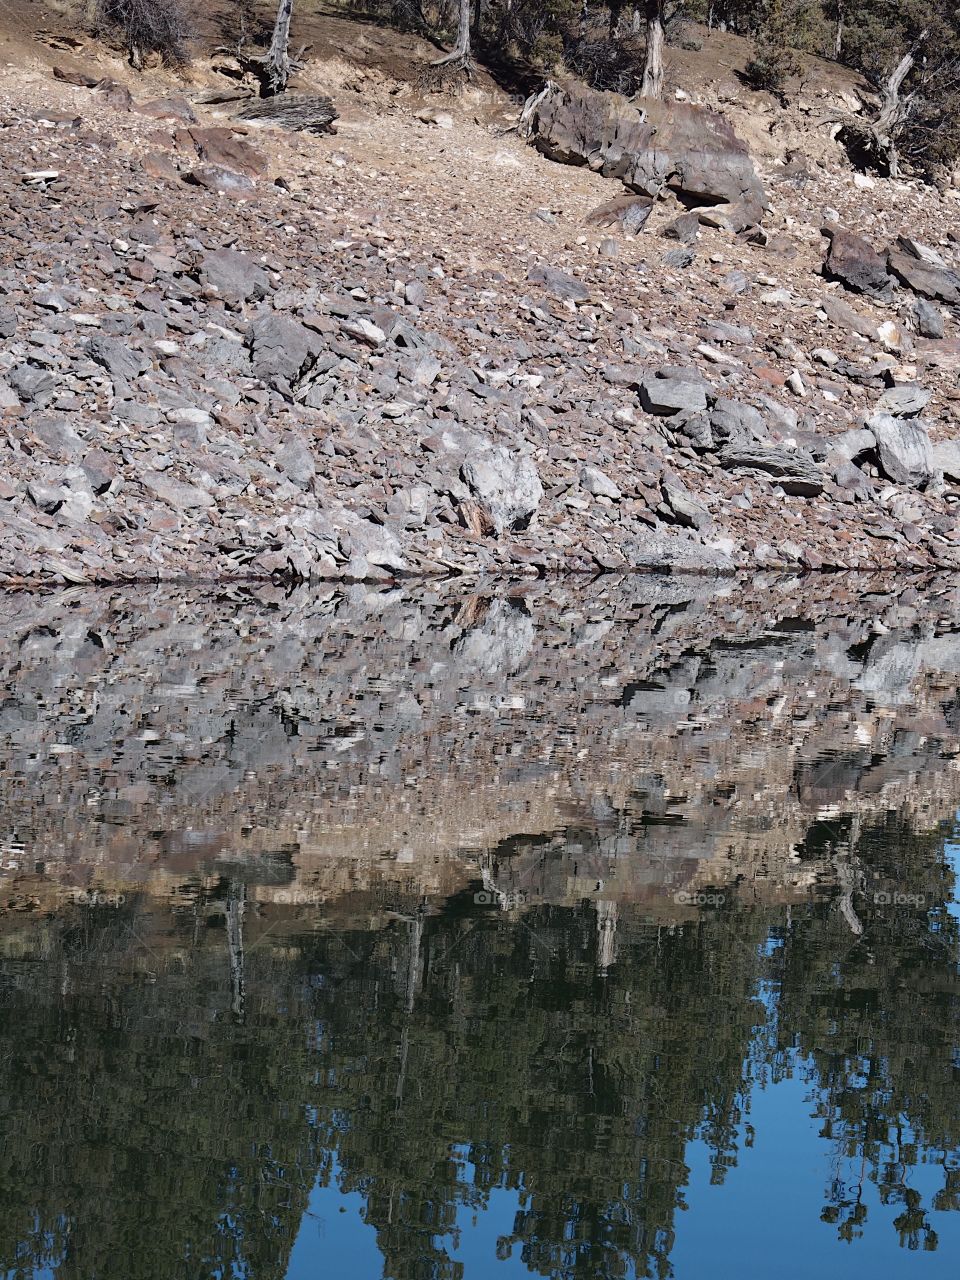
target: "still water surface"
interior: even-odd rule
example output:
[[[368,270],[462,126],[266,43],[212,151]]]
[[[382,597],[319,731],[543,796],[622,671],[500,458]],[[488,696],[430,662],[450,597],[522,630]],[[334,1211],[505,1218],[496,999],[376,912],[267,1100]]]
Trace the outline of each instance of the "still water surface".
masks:
[[[849,591],[770,582],[724,590],[658,581],[452,598],[357,592],[306,602],[267,592],[223,598],[75,594],[0,606],[0,1276],[89,1280],[557,1277],[955,1277],[960,1263],[960,775],[960,602],[876,583]]]

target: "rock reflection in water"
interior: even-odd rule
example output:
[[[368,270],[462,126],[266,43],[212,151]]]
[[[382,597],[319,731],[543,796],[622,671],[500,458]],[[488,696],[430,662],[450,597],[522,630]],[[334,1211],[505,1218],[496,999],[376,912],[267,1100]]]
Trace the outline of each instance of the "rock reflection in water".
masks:
[[[448,895],[476,876],[506,875],[504,889],[573,905],[602,881],[605,899],[640,901],[691,887],[739,882],[767,897],[802,892],[820,879],[836,879],[844,849],[820,825],[848,813],[853,831],[874,814],[906,806],[921,825],[936,823],[960,797],[955,761],[960,737],[960,591],[930,593],[860,581],[718,583],[639,578],[574,587],[530,583],[509,596],[382,593],[360,588],[325,599],[270,590],[211,599],[201,593],[93,593],[0,599],[0,836],[4,889],[25,903],[46,901],[54,886],[114,892],[132,886],[168,894],[185,875],[269,864],[278,887],[308,902],[390,881]]]
[[[956,806],[960,596],[764,582],[721,589],[654,579],[461,598],[369,595],[211,600],[143,594],[4,599],[0,613],[2,856],[0,930],[0,1085],[6,1138],[0,1153],[0,1273],[21,1277],[284,1277],[318,1185],[358,1195],[386,1277],[457,1280],[465,1209],[482,1212],[494,1188],[514,1196],[516,1210],[480,1274],[496,1274],[497,1256],[548,1277],[667,1276],[688,1203],[692,1150],[706,1149],[716,1184],[749,1158],[753,1099],[791,1076],[806,1079],[822,1152],[820,1263],[837,1241],[888,1241],[891,1276],[906,1257],[936,1253],[960,1200],[960,942],[948,842]]]

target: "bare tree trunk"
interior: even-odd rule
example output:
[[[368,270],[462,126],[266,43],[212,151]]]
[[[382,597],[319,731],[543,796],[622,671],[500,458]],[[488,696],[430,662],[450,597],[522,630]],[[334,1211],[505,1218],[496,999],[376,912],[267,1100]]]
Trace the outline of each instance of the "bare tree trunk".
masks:
[[[902,94],[904,84],[917,62],[918,53],[929,37],[929,31],[924,31],[912,49],[905,54],[881,89],[881,107],[875,119],[871,121],[845,113],[841,116],[843,132],[871,157],[872,161],[885,166],[891,178],[898,178],[900,174],[899,158],[897,144],[915,106],[915,96],[913,92]]]
[[[286,88],[291,72],[291,64],[289,54],[290,29],[293,5],[293,0],[280,0],[271,43],[264,69],[267,86],[270,94],[282,93]]]
[[[839,62],[842,55],[843,45],[843,41],[845,30],[845,6],[842,0],[838,0],[837,6],[834,51],[835,60]]]
[[[646,0],[646,49],[643,74],[639,97],[658,99],[662,98],[664,85],[664,53],[663,0]]]
[[[904,82],[914,67],[916,60],[915,50],[911,50],[903,58],[893,72],[883,88],[881,109],[873,128],[878,147],[888,163],[890,178],[898,178],[900,174],[896,139],[909,113],[909,98],[906,102],[900,97]],[[925,40],[928,33],[924,33],[919,44]]]
[[[642,24],[642,14],[640,4],[634,3],[632,7],[631,28],[632,35],[638,36],[641,30]]]
[[[458,30],[455,48],[448,54],[434,62],[433,66],[445,66],[449,64],[454,64],[465,69],[469,68],[471,61],[471,46],[470,35],[471,13],[471,0],[459,0],[458,11]]]

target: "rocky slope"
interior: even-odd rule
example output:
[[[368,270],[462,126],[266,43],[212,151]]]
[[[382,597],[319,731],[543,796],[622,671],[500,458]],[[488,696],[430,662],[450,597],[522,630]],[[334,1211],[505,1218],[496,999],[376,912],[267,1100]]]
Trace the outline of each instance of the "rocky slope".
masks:
[[[190,86],[191,103],[164,82],[91,88],[62,82],[40,61],[0,72],[0,583],[157,580],[179,576],[386,579],[419,574],[521,574],[659,568],[723,571],[760,567],[955,568],[960,562],[955,503],[958,344],[954,324],[957,246],[949,231],[956,202],[915,184],[857,182],[837,164],[757,162],[770,208],[743,229],[722,209],[688,216],[672,197],[652,205],[637,235],[592,224],[588,215],[623,189],[597,172],[555,164],[501,127],[404,103],[390,109],[343,90],[338,136],[316,137],[242,123],[198,102],[210,85]]]

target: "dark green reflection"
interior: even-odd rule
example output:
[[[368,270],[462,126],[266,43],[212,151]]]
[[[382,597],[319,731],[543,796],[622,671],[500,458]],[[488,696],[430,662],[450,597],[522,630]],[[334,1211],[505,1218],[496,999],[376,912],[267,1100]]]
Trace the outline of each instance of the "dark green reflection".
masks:
[[[499,1253],[518,1252],[533,1273],[552,1277],[666,1275],[688,1175],[687,1144],[697,1136],[710,1147],[715,1182],[735,1163],[755,1085],[804,1065],[816,1093],[825,1147],[854,1160],[899,1211],[895,1226],[905,1247],[936,1248],[929,1212],[956,1207],[960,1186],[949,1165],[960,1148],[958,935],[941,832],[921,834],[893,818],[862,832],[853,819],[833,824],[840,890],[792,907],[725,904],[697,915],[594,903],[502,913],[465,896],[437,907],[373,895],[311,928],[290,909],[257,907],[237,879],[179,909],[132,897],[117,906],[70,907],[44,921],[5,918],[0,969],[0,1079],[5,1135],[0,1162],[0,1269],[25,1278],[42,1264],[61,1277],[128,1280],[212,1276],[283,1277],[313,1183],[328,1181],[336,1158],[342,1187],[361,1193],[390,1278],[442,1280],[461,1274],[448,1252],[457,1211],[499,1185],[517,1189],[522,1207]],[[824,1215],[849,1240],[870,1229],[857,1185],[828,1186]],[[945,1164],[935,1204],[922,1204],[907,1175],[919,1160]],[[464,1179],[463,1149],[479,1174]]]

